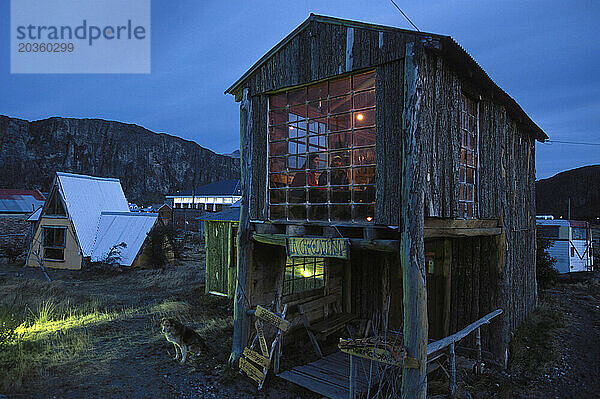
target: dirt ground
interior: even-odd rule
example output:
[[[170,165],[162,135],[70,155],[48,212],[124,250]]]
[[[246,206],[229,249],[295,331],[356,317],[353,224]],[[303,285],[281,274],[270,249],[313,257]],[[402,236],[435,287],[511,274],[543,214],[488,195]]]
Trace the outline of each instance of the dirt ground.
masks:
[[[120,398],[319,398],[315,394],[275,377],[269,377],[264,391],[257,393],[254,383],[227,366],[232,334],[232,305],[229,299],[204,295],[204,244],[196,237],[188,237],[184,254],[174,267],[164,270],[131,270],[120,273],[93,273],[77,271],[50,271],[53,282],[47,283],[39,270],[14,266],[0,266],[0,305],[11,306],[16,315],[27,321],[20,344],[30,356],[15,360],[12,371],[0,369],[0,397],[80,398],[85,397]],[[483,376],[474,376],[469,359],[459,358],[459,398],[600,398],[600,279],[597,275],[585,282],[564,282],[551,289],[540,292],[540,307],[516,334],[511,345],[511,364],[506,371],[490,364]],[[197,330],[211,348],[210,352],[191,357],[184,366],[173,360],[174,350],[160,333],[160,318],[173,315]],[[286,368],[294,356],[306,356],[309,361],[311,354],[293,353],[307,346],[292,347],[285,350],[281,365]],[[437,388],[434,397],[447,397],[447,378],[438,375],[438,381],[429,380]]]
[[[502,370],[496,367],[490,367],[482,377],[476,377],[467,369],[462,370],[460,389],[464,398],[600,398],[600,274],[584,274],[574,278],[564,277],[554,287],[540,291],[540,302],[538,307],[529,318],[519,329],[511,341],[510,350],[510,362],[507,370]]]
[[[232,334],[232,308],[229,299],[204,294],[204,244],[196,239],[187,240],[185,253],[175,266],[166,270],[133,270],[120,273],[91,274],[79,271],[49,271],[53,282],[47,282],[39,270],[14,266],[0,266],[0,304],[11,306],[17,315],[36,320],[46,307],[50,307],[48,321],[23,340],[26,348],[34,347],[34,355],[20,360],[30,364],[13,365],[24,369],[16,377],[7,370],[0,369],[0,376],[8,387],[0,385],[0,397],[78,398],[86,397],[107,398],[274,398],[315,397],[311,393],[274,377],[266,391],[257,394],[254,384],[227,366]],[[193,356],[183,365],[174,360],[174,349],[161,334],[160,321],[163,316],[174,316],[195,329],[212,349],[210,353]],[[76,315],[69,319],[68,311]]]

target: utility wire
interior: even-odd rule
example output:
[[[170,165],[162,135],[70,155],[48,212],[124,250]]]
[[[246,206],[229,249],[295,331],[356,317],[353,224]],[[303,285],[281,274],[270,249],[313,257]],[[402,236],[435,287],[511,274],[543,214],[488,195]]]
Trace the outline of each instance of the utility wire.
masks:
[[[394,1],[395,0],[390,0],[392,3],[400,12],[406,19],[416,30],[420,32],[420,31],[417,27],[409,18],[402,10]]]
[[[570,141],[548,140],[547,140],[543,143],[546,144],[568,144],[581,145],[596,146],[600,146],[600,143],[579,142]]]

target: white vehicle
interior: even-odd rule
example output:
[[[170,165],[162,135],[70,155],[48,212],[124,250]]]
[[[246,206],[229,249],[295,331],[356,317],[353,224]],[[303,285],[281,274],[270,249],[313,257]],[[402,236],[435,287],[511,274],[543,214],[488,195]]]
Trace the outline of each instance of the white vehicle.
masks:
[[[556,219],[546,216],[538,216],[536,219],[537,233],[553,242],[548,250],[549,254],[556,259],[555,267],[560,273],[564,273],[584,271],[591,271],[593,263],[592,239],[592,235],[589,222],[582,221]]]

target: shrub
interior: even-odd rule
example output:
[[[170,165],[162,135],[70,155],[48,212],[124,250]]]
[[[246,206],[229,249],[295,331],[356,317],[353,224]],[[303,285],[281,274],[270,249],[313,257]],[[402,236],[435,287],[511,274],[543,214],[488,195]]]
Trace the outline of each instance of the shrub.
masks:
[[[556,259],[549,255],[548,248],[553,244],[549,239],[542,237],[539,231],[536,235],[536,276],[538,285],[544,288],[553,285],[557,279],[559,274],[557,270],[555,269]]]

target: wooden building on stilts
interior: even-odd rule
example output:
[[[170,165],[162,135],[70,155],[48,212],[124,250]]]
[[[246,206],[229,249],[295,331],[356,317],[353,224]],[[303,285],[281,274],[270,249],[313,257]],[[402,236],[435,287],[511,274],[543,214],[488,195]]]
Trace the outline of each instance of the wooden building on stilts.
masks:
[[[286,303],[288,321],[300,316],[308,323],[324,318],[333,305],[339,305],[338,312],[380,322],[377,328],[399,331],[407,356],[416,360],[416,368],[403,367],[402,397],[425,397],[428,342],[442,339],[500,308],[504,312],[477,331],[483,350],[493,354],[497,362],[507,363],[509,337],[537,303],[535,268],[535,140],[544,141],[548,137],[507,93],[497,86],[471,56],[450,37],[316,15],[312,15],[273,48],[227,90],[240,104],[242,190],[232,361],[237,359],[248,344],[253,329],[251,313],[259,304],[280,313]],[[325,297],[324,307],[303,306]]]

